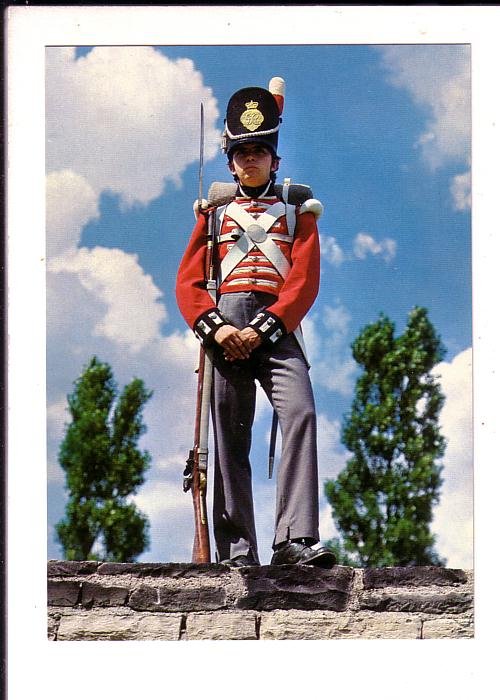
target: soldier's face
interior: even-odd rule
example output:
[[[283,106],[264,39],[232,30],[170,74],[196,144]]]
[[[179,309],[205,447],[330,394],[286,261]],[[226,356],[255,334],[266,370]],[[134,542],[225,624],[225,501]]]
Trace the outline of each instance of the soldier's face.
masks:
[[[229,168],[232,173],[237,176],[240,182],[243,186],[258,187],[267,183],[270,177],[271,171],[276,169],[276,162],[268,149],[264,146],[257,143],[243,144],[234,150],[232,160],[229,164]]]

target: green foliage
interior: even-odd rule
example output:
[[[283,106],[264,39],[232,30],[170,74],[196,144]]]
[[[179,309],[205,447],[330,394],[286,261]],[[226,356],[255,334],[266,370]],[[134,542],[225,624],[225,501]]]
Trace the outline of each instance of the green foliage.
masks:
[[[144,481],[144,473],[149,468],[151,459],[147,451],[141,452],[136,445],[145,428],[142,418],[142,409],[151,396],[140,379],[135,379],[125,387],[119,397],[110,366],[93,357],[81,375],[74,383],[74,390],[67,400],[72,420],[59,450],[59,461],[66,474],[66,484],[69,494],[65,518],[56,525],[57,536],[64,549],[65,559],[84,560],[95,557],[91,550],[99,540],[104,548],[103,558],[109,561],[132,561],[149,546],[147,518],[137,510],[135,505],[127,501],[128,497],[135,494]]]
[[[443,359],[445,351],[424,309],[417,307],[410,312],[406,329],[400,337],[395,337],[394,324],[382,314],[377,322],[364,328],[352,346],[353,356],[362,368],[350,413],[344,419],[342,441],[353,455],[335,480],[325,482],[325,494],[332,508],[332,516],[342,537],[328,543],[342,563],[359,566],[443,565],[433,548],[435,540],[429,529],[433,506],[439,502],[439,490],[442,483],[440,459],[444,455],[445,441],[439,430],[438,419],[444,400],[438,383],[431,372],[434,366]]]

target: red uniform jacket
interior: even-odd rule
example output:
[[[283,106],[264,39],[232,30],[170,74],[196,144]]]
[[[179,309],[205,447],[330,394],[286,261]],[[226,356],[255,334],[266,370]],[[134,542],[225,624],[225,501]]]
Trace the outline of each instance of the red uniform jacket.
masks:
[[[293,332],[298,326],[316,298],[319,287],[320,258],[319,239],[315,213],[308,211],[307,202],[301,207],[297,206],[295,232],[288,232],[285,215],[279,218],[268,232],[268,236],[276,235],[275,242],[290,264],[290,269],[284,281],[272,264],[257,247],[250,250],[220,285],[219,294],[241,291],[260,291],[275,295],[276,299],[267,309],[265,315],[251,325],[265,338],[276,341],[283,333]],[[199,216],[178,271],[176,289],[177,303],[184,318],[203,343],[207,342],[225,320],[220,315],[206,288],[205,273],[206,260],[208,211]],[[233,221],[226,214],[222,221],[217,245],[216,260],[221,261],[232,245],[230,233],[238,229]],[[275,196],[254,200],[238,197],[234,200],[255,218],[279,200]],[[277,336],[273,332],[277,327],[281,329]]]

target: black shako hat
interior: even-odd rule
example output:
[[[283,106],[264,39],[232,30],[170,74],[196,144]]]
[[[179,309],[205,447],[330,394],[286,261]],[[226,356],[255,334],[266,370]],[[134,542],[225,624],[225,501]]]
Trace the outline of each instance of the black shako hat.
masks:
[[[222,137],[222,149],[230,159],[231,154],[235,147],[247,143],[261,143],[269,148],[275,158],[277,156],[278,136],[284,99],[284,81],[280,78],[274,78],[270,81],[269,90],[259,87],[250,87],[242,88],[232,95],[228,103],[226,114],[225,125]]]

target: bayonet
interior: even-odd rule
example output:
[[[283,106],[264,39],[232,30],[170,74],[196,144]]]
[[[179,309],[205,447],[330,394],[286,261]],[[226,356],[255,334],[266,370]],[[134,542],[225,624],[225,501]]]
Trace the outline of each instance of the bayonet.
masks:
[[[198,180],[199,184],[198,195],[198,211],[201,211],[203,198],[203,177],[204,155],[204,111],[203,102],[200,105],[200,142],[199,165],[199,175]]]

